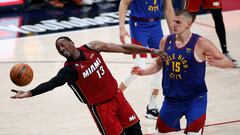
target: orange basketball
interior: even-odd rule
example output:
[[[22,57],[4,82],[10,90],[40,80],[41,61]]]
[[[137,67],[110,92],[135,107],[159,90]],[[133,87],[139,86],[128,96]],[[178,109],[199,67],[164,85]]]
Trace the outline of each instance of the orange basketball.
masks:
[[[33,71],[31,67],[29,65],[25,64],[18,64],[14,65],[11,69],[10,74],[10,79],[11,77],[12,82],[18,86],[25,86],[27,85],[32,81],[33,77]]]

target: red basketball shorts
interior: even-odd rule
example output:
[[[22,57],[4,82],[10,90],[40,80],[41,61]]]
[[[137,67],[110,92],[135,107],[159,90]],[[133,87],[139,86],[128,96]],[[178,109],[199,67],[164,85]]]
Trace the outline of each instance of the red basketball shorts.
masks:
[[[198,12],[200,8],[200,6],[203,6],[204,9],[217,9],[222,8],[222,0],[186,0],[185,7],[183,8],[191,12]]]
[[[114,98],[111,99],[103,103],[97,105],[89,106],[88,106],[90,111],[101,134],[106,135],[120,135],[124,129],[133,125],[139,121],[139,119],[134,111],[130,105],[125,98],[123,94],[119,89],[118,91]]]

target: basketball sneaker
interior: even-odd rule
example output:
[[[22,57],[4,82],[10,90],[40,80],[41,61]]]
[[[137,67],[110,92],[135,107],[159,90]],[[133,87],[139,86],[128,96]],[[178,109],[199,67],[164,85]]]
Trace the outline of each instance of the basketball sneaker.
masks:
[[[146,116],[145,117],[149,119],[153,119],[156,120],[158,118],[159,112],[158,108],[149,109],[148,105],[146,108],[147,109],[146,114]]]
[[[237,61],[235,61],[234,64],[234,68],[240,68],[240,63]]]

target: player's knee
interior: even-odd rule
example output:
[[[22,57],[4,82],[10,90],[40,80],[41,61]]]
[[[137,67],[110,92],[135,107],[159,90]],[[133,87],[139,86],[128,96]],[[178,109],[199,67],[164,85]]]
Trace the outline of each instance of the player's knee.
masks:
[[[206,118],[206,114],[204,114],[196,120],[194,121],[190,124],[189,124],[185,130],[185,133],[197,133],[201,132],[201,131],[204,127],[205,122]]]
[[[158,117],[157,122],[157,127],[156,125],[157,129],[157,133],[161,134],[175,131],[178,131],[174,128],[169,127],[163,120],[162,121],[160,117]]]

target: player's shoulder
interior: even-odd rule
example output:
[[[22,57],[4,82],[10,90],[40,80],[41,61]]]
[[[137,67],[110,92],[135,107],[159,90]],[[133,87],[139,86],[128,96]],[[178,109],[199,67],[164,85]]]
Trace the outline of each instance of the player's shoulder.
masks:
[[[211,43],[212,42],[208,39],[202,36],[200,36],[198,40],[198,44],[201,44],[202,45]]]
[[[163,37],[162,38],[161,40],[161,44],[165,44],[167,41],[167,40],[171,39],[172,36],[175,36],[171,34],[172,35],[167,35]]]
[[[105,42],[99,41],[92,41],[86,44],[86,48],[92,51],[97,52],[101,52],[99,51],[102,46],[104,43]]]
[[[164,36],[164,38],[163,36],[160,42],[160,48],[159,46],[160,50],[164,50],[165,46],[168,36]]]
[[[166,41],[169,35],[162,37],[161,41],[163,42],[167,42]]]
[[[208,49],[212,47],[213,46],[215,45],[208,39],[204,37],[200,37],[197,42],[196,47],[196,48],[201,49]]]

